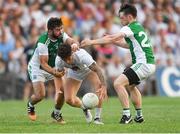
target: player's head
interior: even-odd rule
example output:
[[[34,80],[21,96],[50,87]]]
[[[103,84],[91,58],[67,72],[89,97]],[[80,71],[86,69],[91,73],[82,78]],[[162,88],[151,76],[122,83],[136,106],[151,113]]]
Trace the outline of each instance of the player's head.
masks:
[[[48,21],[47,26],[48,32],[52,38],[56,39],[59,38],[60,34],[61,35],[63,31],[63,24],[61,19],[56,17],[51,17]]]
[[[64,45],[60,45],[58,49],[58,56],[62,58],[61,59],[67,63],[67,64],[71,64],[73,61],[72,55],[72,51],[71,46],[67,44],[62,44]]]
[[[134,19],[136,19],[137,13],[137,9],[135,8],[136,7],[130,4],[123,4],[119,10],[119,15],[121,22],[122,25],[127,25]]]

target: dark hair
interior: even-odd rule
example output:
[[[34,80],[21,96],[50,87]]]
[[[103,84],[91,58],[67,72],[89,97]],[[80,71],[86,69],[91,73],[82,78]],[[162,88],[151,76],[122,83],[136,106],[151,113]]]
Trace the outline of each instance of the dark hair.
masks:
[[[48,21],[47,25],[48,31],[50,29],[51,30],[62,25],[62,21],[61,18],[53,17],[51,17]]]
[[[72,51],[71,46],[67,44],[63,44],[59,46],[57,54],[58,54],[58,56],[62,57],[60,58],[64,60],[65,59],[69,57],[70,55],[71,57]]]
[[[120,13],[120,12],[124,12],[125,15],[129,14],[133,16],[135,19],[137,16],[137,9],[135,8],[136,7],[130,4],[126,3],[124,5],[123,3],[119,10],[119,15]]]

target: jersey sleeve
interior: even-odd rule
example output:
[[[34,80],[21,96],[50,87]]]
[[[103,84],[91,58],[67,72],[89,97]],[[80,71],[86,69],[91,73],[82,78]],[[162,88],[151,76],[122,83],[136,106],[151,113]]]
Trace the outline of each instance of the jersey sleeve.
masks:
[[[48,49],[46,45],[42,43],[38,43],[37,48],[38,46],[39,55],[48,55]]]
[[[67,33],[64,32],[63,35],[63,42],[64,42],[69,38],[70,38]]]
[[[120,31],[120,32],[125,34],[127,38],[128,37],[135,35],[134,34],[128,26],[125,26],[121,28]]]
[[[59,70],[60,71],[62,71],[64,68],[64,63],[60,57],[58,56],[56,56],[55,63],[55,68]]]
[[[95,63],[95,62],[90,54],[83,49],[80,49],[78,56],[81,62],[82,63],[86,65],[88,67],[94,63]],[[78,52],[78,51],[77,50],[77,52]]]

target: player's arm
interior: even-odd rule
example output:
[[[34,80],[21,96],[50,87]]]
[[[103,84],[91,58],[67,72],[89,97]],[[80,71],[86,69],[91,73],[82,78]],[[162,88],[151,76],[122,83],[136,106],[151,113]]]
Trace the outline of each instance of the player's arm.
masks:
[[[86,39],[81,42],[81,46],[96,45],[100,45],[113,43],[121,40],[125,37],[125,34],[123,33],[117,33],[119,34],[108,35],[104,36],[101,38],[93,40]]]
[[[70,37],[66,39],[66,43],[70,45],[77,44],[79,45],[79,42],[76,41]]]
[[[82,52],[77,55],[79,58],[81,63],[85,65],[91,70],[96,73],[100,81],[100,85],[99,86],[100,88],[96,91],[99,95],[99,98],[103,100],[103,99],[107,98],[107,91],[106,87],[107,87],[105,76],[103,74],[102,70],[100,68],[93,59],[91,55],[84,50],[82,49],[80,49],[80,52]]]
[[[40,62],[40,64],[43,70],[47,71],[48,73],[53,74],[54,73],[54,69],[48,65],[48,55],[41,55],[39,56]]]
[[[65,33],[63,35],[63,39],[66,44],[71,45],[72,49],[72,51],[75,51],[79,49],[79,44],[80,46],[79,42],[76,41],[70,37]]]
[[[40,65],[42,68],[42,69],[51,74],[55,76],[60,77],[65,74],[64,73],[63,71],[59,71],[55,69],[48,65],[48,59],[49,61],[48,54],[48,50],[47,46],[42,43],[38,43],[38,47],[37,47],[39,54]]]
[[[100,89],[97,91],[95,92],[99,93],[100,100],[101,98],[102,100],[106,98],[107,98],[107,87],[106,89],[107,86],[105,76],[104,77],[103,73],[98,65],[94,62],[95,63],[92,63],[89,67],[90,69],[96,73],[99,78],[100,82],[101,82]]]
[[[106,87],[106,81],[101,69],[100,68],[93,59],[91,55],[86,51],[83,49],[80,50],[81,53],[76,55],[79,57],[81,63],[85,65],[90,69],[96,73],[97,73],[98,76],[100,81],[101,81],[102,85],[105,85]]]
[[[86,39],[81,42],[81,46],[95,45],[110,44],[112,43],[121,47],[125,48],[129,48],[129,44],[128,46],[126,42],[124,39],[126,37],[132,37],[134,34],[131,29],[127,26],[125,26],[121,28],[119,33],[111,35],[107,35],[101,38],[93,40]]]
[[[59,71],[56,69],[55,69],[48,65],[48,55],[41,55],[39,56],[40,62],[40,66],[41,64],[42,69],[53,75],[57,77],[62,77],[63,76],[65,72],[63,71]]]
[[[126,42],[124,38],[122,39],[114,42],[112,43],[120,47],[124,48],[129,49],[129,46]]]
[[[107,86],[106,82],[105,77],[102,72],[102,71],[98,65],[94,62],[95,63],[93,63],[89,66],[89,70],[90,69],[95,72],[98,76],[100,81],[101,81],[101,83],[103,86]]]

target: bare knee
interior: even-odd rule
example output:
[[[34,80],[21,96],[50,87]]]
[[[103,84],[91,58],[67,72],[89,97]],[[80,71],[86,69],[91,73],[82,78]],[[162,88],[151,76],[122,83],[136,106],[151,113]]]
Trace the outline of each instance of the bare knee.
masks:
[[[65,102],[70,105],[73,105],[74,103],[74,99],[72,98],[65,98]]]
[[[123,85],[118,81],[120,80],[116,79],[113,84],[116,91],[118,89]]]
[[[119,76],[114,82],[114,87],[116,91],[120,88],[125,88],[125,86],[129,85],[129,82],[127,77],[123,74]]]
[[[45,98],[45,94],[36,94],[35,97],[36,97],[38,101],[40,101]]]

